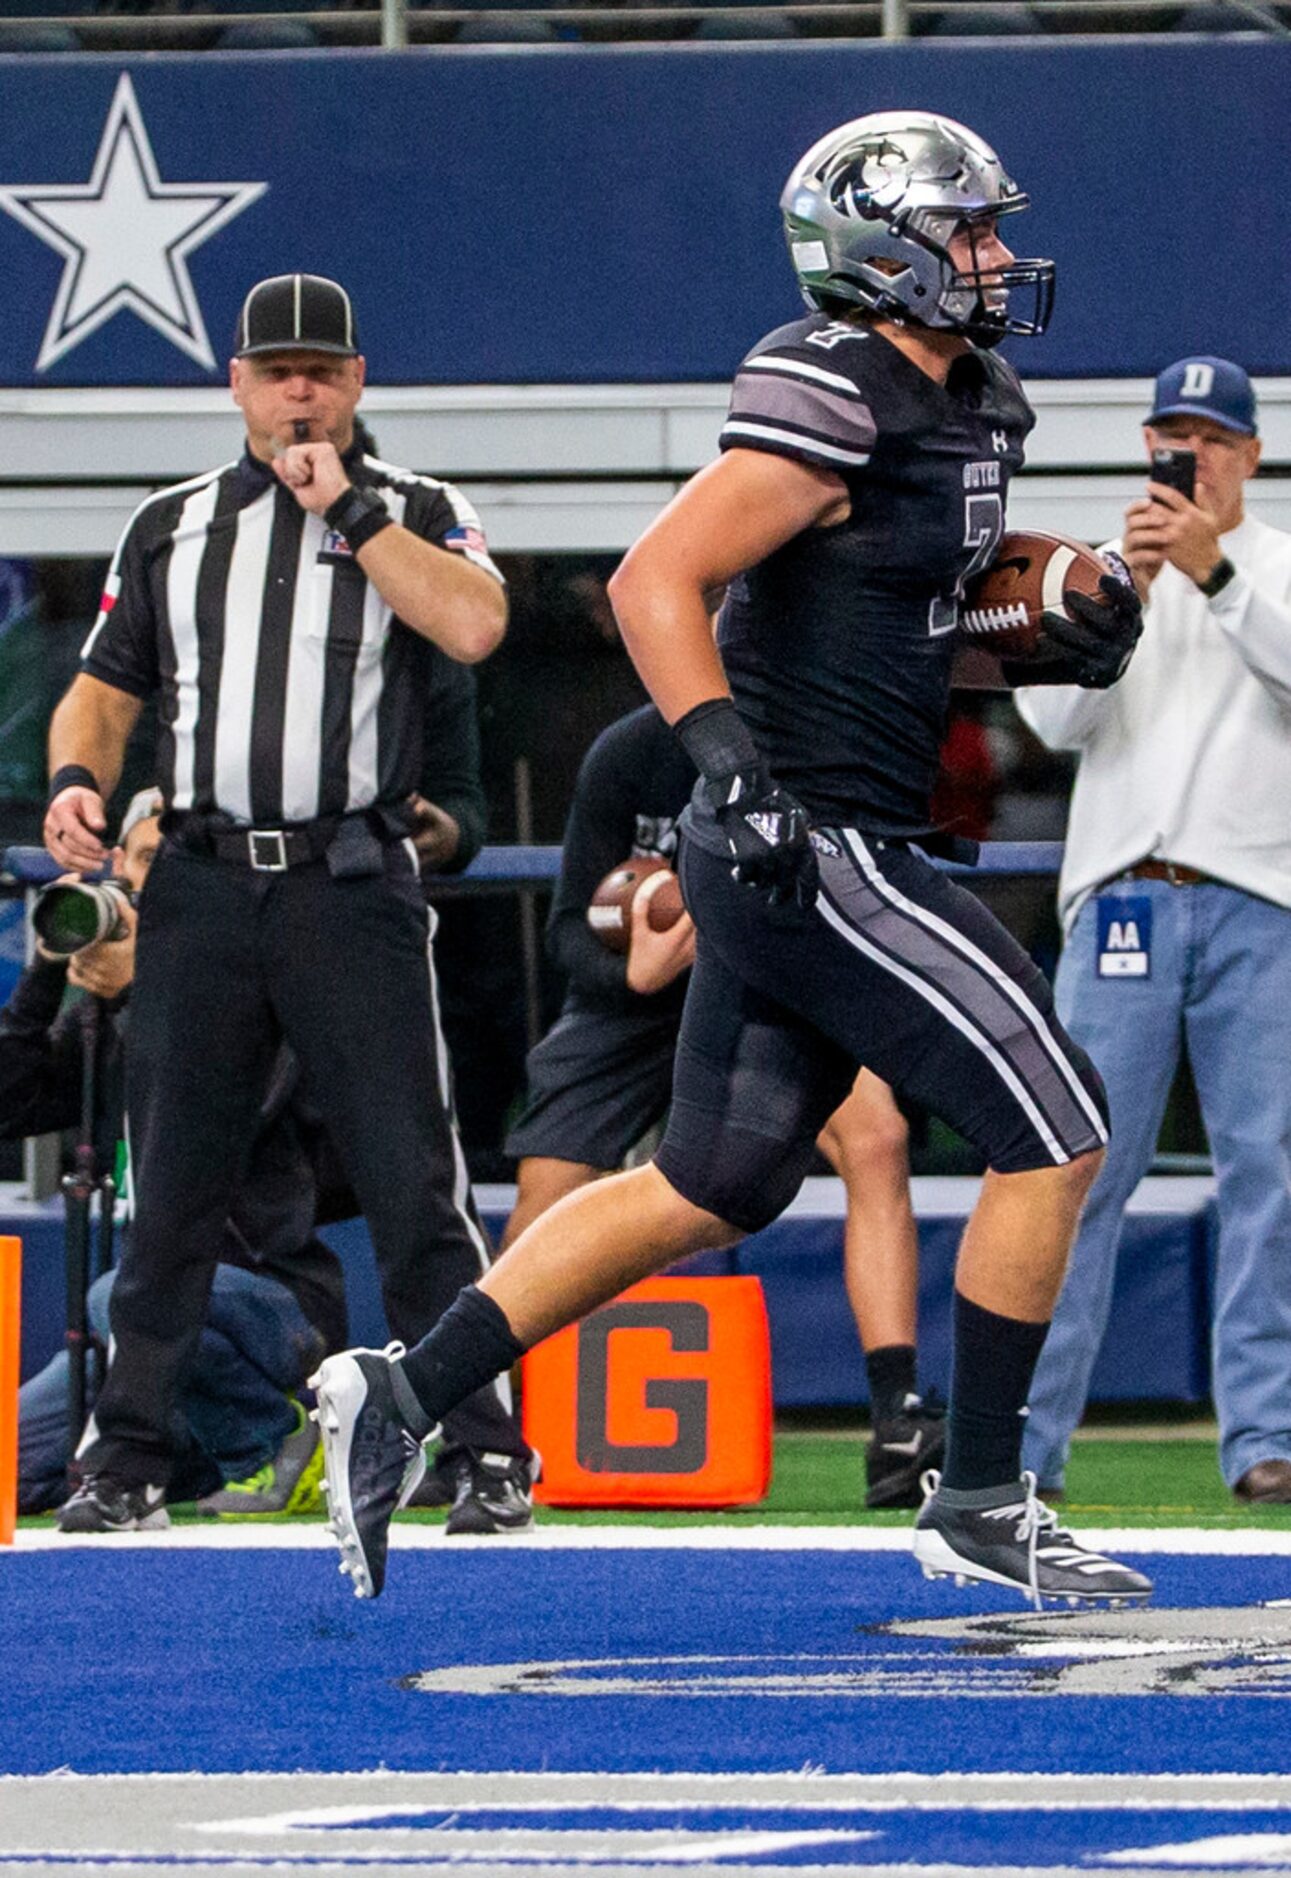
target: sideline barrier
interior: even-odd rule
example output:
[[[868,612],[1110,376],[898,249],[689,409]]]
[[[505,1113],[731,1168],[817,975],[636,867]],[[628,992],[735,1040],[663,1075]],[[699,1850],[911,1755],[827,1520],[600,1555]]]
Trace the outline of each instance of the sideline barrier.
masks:
[[[537,1346],[524,1357],[524,1436],[543,1456],[543,1474],[534,1499],[553,1506],[710,1507],[753,1503],[764,1497],[770,1481],[772,1452],[770,1344],[762,1286],[756,1277],[662,1277],[644,1281]]]
[[[559,876],[561,847],[546,845],[486,845],[462,874],[439,877],[432,881],[433,893],[447,895],[465,890],[507,890],[519,887],[539,887]],[[933,864],[951,875],[973,877],[1017,877],[1057,875],[1064,849],[1062,842],[983,842],[978,863],[974,866],[937,860]],[[42,846],[10,846],[0,857],[0,877],[27,886],[40,886],[58,877],[63,871]]]
[[[1212,1178],[1151,1175],[1131,1198],[1108,1331],[1092,1382],[1091,1401],[1197,1402],[1209,1387],[1210,1274],[1218,1225]],[[697,1276],[753,1276],[762,1282],[772,1336],[773,1380],[777,1410],[822,1404],[858,1409],[868,1401],[865,1378],[841,1276],[845,1191],[835,1177],[812,1177],[779,1221],[730,1251],[702,1255],[685,1268]],[[979,1189],[976,1178],[915,1176],[912,1189],[920,1241],[920,1358],[923,1381],[944,1390],[948,1381],[951,1273],[957,1245]],[[23,1374],[30,1377],[65,1345],[64,1209],[60,1197],[37,1203],[23,1199],[17,1186],[0,1183],[0,1234],[20,1235],[23,1242]],[[321,1237],[343,1260],[354,1343],[381,1348],[389,1338],[369,1235],[363,1221],[356,1219],[323,1227]],[[514,1186],[484,1183],[475,1192],[487,1229],[497,1240],[515,1203]]]
[[[17,1493],[19,1356],[21,1335],[21,1241],[18,1237],[0,1236],[0,1545],[11,1545],[15,1535]]]

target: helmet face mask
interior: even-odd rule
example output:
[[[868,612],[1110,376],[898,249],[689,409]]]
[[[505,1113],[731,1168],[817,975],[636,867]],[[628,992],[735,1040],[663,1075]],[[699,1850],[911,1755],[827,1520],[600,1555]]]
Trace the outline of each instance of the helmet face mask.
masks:
[[[948,248],[955,233],[1024,209],[1029,200],[1008,178],[994,152],[974,133],[950,119],[919,112],[873,114],[837,128],[809,150],[792,172],[780,199],[791,256],[807,304],[829,311],[854,307],[900,321],[961,333],[977,344],[990,346],[1008,334],[1037,334],[1045,330],[1053,303],[1054,267],[1050,260],[1017,260],[1002,268],[957,269]],[[1014,296],[1027,289],[1032,298],[1025,314],[1010,309]]]

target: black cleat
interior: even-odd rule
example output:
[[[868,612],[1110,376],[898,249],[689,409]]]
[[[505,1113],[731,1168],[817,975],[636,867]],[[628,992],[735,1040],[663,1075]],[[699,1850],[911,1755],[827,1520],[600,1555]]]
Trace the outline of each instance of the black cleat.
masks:
[[[457,1484],[456,1477],[451,1463],[439,1458],[433,1461],[428,1457],[426,1470],[421,1481],[411,1493],[405,1503],[406,1508],[411,1510],[439,1509],[453,1505]]]
[[[352,1578],[356,1597],[378,1597],[384,1586],[390,1519],[420,1484],[426,1464],[422,1443],[405,1424],[396,1402],[391,1377],[391,1361],[404,1353],[402,1344],[390,1344],[384,1352],[360,1348],[326,1359],[310,1381],[319,1402],[315,1414],[322,1436],[329,1512],[328,1527],[338,1541],[342,1556],[339,1570]]]
[[[153,1485],[127,1486],[106,1475],[86,1477],[57,1514],[57,1528],[64,1533],[103,1533],[166,1529],[170,1525],[163,1488]]]
[[[938,1474],[931,1472],[924,1479],[925,1500],[915,1526],[913,1551],[927,1578],[953,1577],[960,1586],[972,1579],[1017,1589],[1039,1611],[1047,1600],[1071,1605],[1108,1603],[1112,1608],[1146,1602],[1152,1594],[1152,1581],[1127,1566],[1081,1545],[1070,1532],[1059,1528],[1056,1515],[1037,1497],[1035,1475],[1023,1474],[1019,1490],[1008,1489],[1008,1497],[996,1505],[966,1506],[952,1503],[967,1496],[942,1493]]]
[[[918,1507],[922,1502],[920,1482],[925,1472],[940,1465],[944,1452],[946,1431],[945,1408],[931,1392],[927,1398],[908,1393],[899,1416],[875,1423],[865,1458],[867,1488],[864,1503],[869,1509]]]
[[[535,1476],[534,1462],[525,1458],[499,1453],[465,1452],[455,1462],[456,1487],[452,1509],[445,1524],[446,1535],[519,1533],[533,1529],[532,1483]]]

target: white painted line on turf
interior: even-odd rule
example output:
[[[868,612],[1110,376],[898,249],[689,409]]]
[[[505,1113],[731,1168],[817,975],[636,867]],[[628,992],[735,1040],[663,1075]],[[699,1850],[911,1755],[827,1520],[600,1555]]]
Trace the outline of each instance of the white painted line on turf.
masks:
[[[1291,1774],[1242,1772],[1095,1773],[1015,1771],[922,1773],[903,1771],[830,1774],[810,1766],[799,1769],[734,1771],[489,1770],[401,1771],[382,1768],[328,1772],[246,1772],[146,1771],[87,1774],[64,1768],[47,1774],[0,1774],[0,1793],[38,1792],[97,1801],[116,1787],[193,1786],[210,1795],[223,1790],[242,1801],[249,1782],[269,1801],[275,1787],[292,1805],[283,1816],[302,1818],[306,1788],[330,1795],[353,1786],[358,1791],[353,1805],[320,1808],[322,1820],[373,1815],[372,1788],[389,1788],[392,1812],[403,1812],[411,1799],[508,1807],[547,1804],[566,1807],[580,1790],[587,1799],[619,1804],[673,1806],[681,1799],[718,1806],[732,1802],[773,1806],[790,1797],[822,1806],[996,1806],[1008,1808],[1157,1807],[1194,1810],[1291,1805]]]
[[[640,1526],[540,1526],[527,1534],[446,1536],[441,1525],[397,1524],[390,1530],[391,1549],[406,1551],[447,1549],[451,1554],[475,1548],[566,1551],[685,1550],[823,1552],[910,1552],[912,1528],[717,1525],[679,1528]],[[335,1542],[321,1525],[176,1526],[163,1531],[82,1535],[63,1534],[54,1528],[25,1528],[17,1532],[13,1548],[0,1548],[0,1557],[47,1550],[134,1548],[165,1550],[335,1550]],[[1100,1528],[1080,1526],[1079,1537],[1097,1550],[1143,1554],[1209,1556],[1291,1556],[1291,1529]]]
[[[1291,1833],[1254,1833],[1213,1836],[1187,1843],[1126,1849],[1102,1853],[1099,1862],[1111,1865],[1152,1866],[1220,1867],[1237,1868],[1274,1866],[1284,1868],[1291,1863]]]

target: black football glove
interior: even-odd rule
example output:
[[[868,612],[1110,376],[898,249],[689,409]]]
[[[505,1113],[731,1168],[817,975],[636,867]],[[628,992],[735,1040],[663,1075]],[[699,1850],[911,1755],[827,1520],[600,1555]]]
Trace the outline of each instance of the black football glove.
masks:
[[[1063,611],[1046,610],[1041,616],[1040,635],[1033,653],[1024,661],[1001,660],[1001,669],[1006,683],[1017,686],[1073,684],[1086,688],[1106,689],[1118,681],[1127,667],[1142,630],[1142,606],[1133,585],[1109,573],[1098,582],[1103,599],[1098,601],[1073,591],[1064,595],[1064,605],[1076,618]]]
[[[811,844],[807,812],[800,803],[776,785],[761,760],[751,735],[729,697],[718,697],[697,705],[674,725],[675,732],[703,780],[704,792],[728,845],[736,878],[766,893],[773,905],[795,902],[804,909],[814,905],[818,887],[818,864]]]
[[[811,843],[807,812],[794,797],[775,785],[768,772],[759,765],[756,769],[706,784],[718,825],[725,837],[733,860],[732,872],[738,880],[766,893],[771,905],[794,903],[805,909],[815,904],[818,888],[818,863]]]

